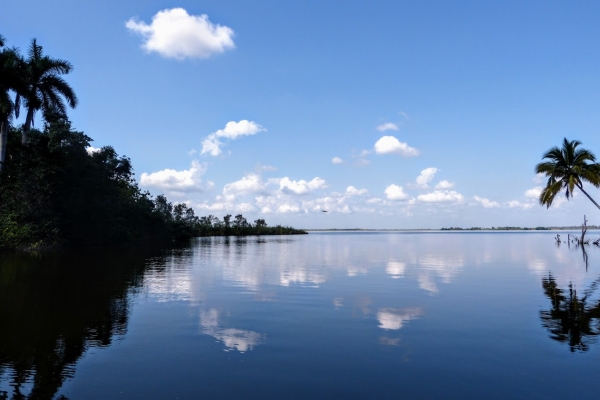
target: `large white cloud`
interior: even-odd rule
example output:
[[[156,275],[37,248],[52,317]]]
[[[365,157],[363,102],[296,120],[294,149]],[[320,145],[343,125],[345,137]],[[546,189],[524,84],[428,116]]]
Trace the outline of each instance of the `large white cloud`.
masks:
[[[202,155],[207,153],[213,156],[218,156],[222,152],[221,147],[224,143],[219,139],[227,139],[234,140],[242,136],[254,135],[259,132],[265,131],[264,127],[252,121],[244,120],[240,120],[239,122],[231,121],[226,124],[225,128],[210,134],[202,143]]]
[[[391,184],[386,188],[384,192],[388,200],[404,200],[408,198],[408,196],[404,191],[402,187],[394,184]]]
[[[433,192],[422,195],[417,196],[417,200],[428,203],[447,202],[461,202],[465,199],[463,196],[455,191],[446,191],[436,190]]]
[[[318,177],[313,178],[311,181],[299,180],[297,181],[291,180],[287,177],[285,177],[280,180],[280,188],[281,192],[288,194],[303,195],[307,194],[315,190],[326,187],[326,181]]]
[[[207,168],[196,160],[192,162],[190,169],[179,171],[171,169],[167,169],[151,173],[141,173],[140,183],[142,186],[151,187],[166,191],[179,192],[201,192],[211,188],[214,184],[209,181],[203,184],[202,177]]]
[[[410,157],[417,156],[421,153],[417,149],[410,147],[408,144],[401,142],[396,138],[392,136],[382,136],[375,144],[374,149],[377,154],[398,154],[405,157]]]
[[[494,201],[492,201],[486,198],[482,198],[478,196],[474,196],[474,199],[479,203],[485,208],[495,208],[500,206],[500,204],[498,202]]]
[[[439,169],[431,167],[425,169],[421,171],[420,175],[416,178],[416,183],[419,187],[424,188],[428,188],[429,186],[428,185],[433,179],[438,170]]]
[[[231,28],[212,23],[206,15],[190,15],[184,8],[175,8],[159,11],[153,18],[150,24],[132,18],[126,22],[126,27],[144,38],[143,48],[149,52],[155,52],[164,57],[177,59],[194,58],[207,58],[214,54],[221,53],[236,46],[233,41],[234,32]]]

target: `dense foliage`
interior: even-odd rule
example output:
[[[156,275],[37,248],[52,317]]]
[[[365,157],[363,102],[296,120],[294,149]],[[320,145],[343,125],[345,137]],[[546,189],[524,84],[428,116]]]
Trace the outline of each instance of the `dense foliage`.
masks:
[[[43,132],[30,130],[28,145],[21,145],[21,131],[13,128],[9,133],[7,161],[0,177],[0,246],[4,248],[41,248],[65,245],[111,245],[145,241],[149,239],[166,240],[171,236],[165,219],[160,213],[159,205],[139,189],[133,178],[133,170],[129,159],[118,155],[111,147],[105,147],[96,153],[88,154],[90,138],[81,133],[72,130],[68,121],[60,119],[52,123],[47,123]]]

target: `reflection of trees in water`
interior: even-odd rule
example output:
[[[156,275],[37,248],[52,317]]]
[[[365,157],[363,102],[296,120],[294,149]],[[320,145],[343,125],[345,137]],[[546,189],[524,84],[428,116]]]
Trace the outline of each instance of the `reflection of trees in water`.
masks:
[[[543,326],[550,331],[552,339],[568,344],[572,352],[589,350],[589,345],[596,341],[596,336],[600,335],[600,300],[591,298],[600,284],[600,278],[593,282],[591,286],[583,292],[583,296],[578,296],[577,291],[570,282],[567,290],[559,288],[554,277],[550,274],[542,279],[542,284],[545,294],[550,300],[552,305],[550,310],[540,312],[540,316]]]
[[[15,255],[3,256],[0,261],[0,375],[11,380],[12,399],[44,399],[53,397],[66,379],[74,375],[76,362],[88,348],[109,346],[115,337],[126,333],[129,310],[128,292],[140,286],[144,264],[144,257],[138,254],[104,255],[96,251],[80,255],[35,257],[30,255]],[[23,394],[24,388],[32,386],[29,395]],[[9,397],[9,393],[0,393],[0,399]]]

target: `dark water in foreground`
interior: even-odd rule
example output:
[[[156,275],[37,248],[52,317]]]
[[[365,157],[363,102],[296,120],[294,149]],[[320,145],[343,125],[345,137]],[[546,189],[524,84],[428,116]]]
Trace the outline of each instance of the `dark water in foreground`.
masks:
[[[190,247],[152,255],[137,253],[28,256],[16,255],[0,257],[0,394],[0,398],[137,399],[258,398],[598,398],[600,391],[600,303],[600,248],[589,246],[587,272],[580,248],[555,245],[552,233],[316,233],[301,236],[197,239]]]

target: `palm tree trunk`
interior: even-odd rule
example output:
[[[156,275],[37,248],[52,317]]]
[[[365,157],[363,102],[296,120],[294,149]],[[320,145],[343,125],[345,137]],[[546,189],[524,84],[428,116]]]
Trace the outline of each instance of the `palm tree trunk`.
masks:
[[[28,143],[28,134],[30,130],[33,120],[34,115],[34,111],[33,107],[30,107],[27,112],[26,120],[24,125],[23,127],[22,140],[22,144],[25,145]]]
[[[5,162],[6,152],[6,148],[8,132],[9,125],[8,120],[8,118],[4,117],[0,125],[0,173],[2,170]]]
[[[576,184],[576,185],[588,198],[596,207],[600,209],[600,205],[594,201],[590,195],[585,191],[584,190],[581,184]]]

